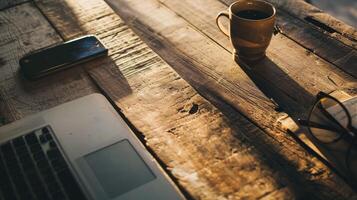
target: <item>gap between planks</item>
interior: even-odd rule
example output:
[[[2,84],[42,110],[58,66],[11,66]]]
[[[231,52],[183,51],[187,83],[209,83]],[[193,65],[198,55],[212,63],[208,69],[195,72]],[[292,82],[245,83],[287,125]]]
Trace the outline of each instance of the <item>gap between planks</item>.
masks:
[[[137,10],[135,10],[136,3],[131,1],[129,6],[124,3],[124,1],[120,1],[121,3],[117,1],[111,1],[115,8],[117,8],[118,13],[122,15],[124,19],[126,19],[129,24],[144,38],[148,36],[149,40],[146,40],[152,47],[161,53],[161,55],[166,55],[168,54],[163,54],[164,50],[169,51],[171,50],[162,48],[168,46],[174,46],[179,44],[174,40],[173,44],[169,42],[166,44],[158,42],[165,41],[166,37],[165,32],[166,31],[175,30],[180,31],[178,30],[183,28],[179,27],[160,27],[161,24],[157,20],[158,24],[150,24],[150,19],[155,22],[156,18],[153,18],[153,16],[140,16],[140,10],[143,10],[139,7],[143,5],[138,6]],[[159,16],[164,16],[163,14],[159,15],[161,11],[165,10],[164,6],[153,4],[152,6],[145,6],[145,10],[151,11],[147,13],[157,14]],[[172,25],[176,19],[172,21],[171,14],[165,14],[166,21],[169,21],[168,24]],[[155,41],[149,38],[154,38],[156,35],[159,41]],[[135,12],[135,18],[131,18],[130,15]],[[167,37],[175,37],[175,34],[171,34]],[[172,66],[179,64],[177,63],[171,63]],[[182,23],[177,20],[178,25]],[[186,41],[182,41],[182,43],[189,43]],[[155,32],[155,28],[160,31]],[[191,64],[193,64],[197,66],[196,62]],[[147,5],[151,3],[145,2]],[[193,40],[190,44],[194,44]],[[191,48],[192,52],[195,48]],[[143,22],[138,21],[143,19]],[[171,3],[173,1],[166,1]],[[164,31],[160,32],[162,28]],[[197,38],[199,36],[193,35]],[[170,62],[169,59],[165,61]],[[145,24],[147,21],[149,24]],[[140,31],[144,31],[141,34]],[[177,51],[183,51],[181,49]],[[177,16],[182,16],[181,14]],[[159,27],[154,27],[157,25]],[[200,88],[197,89],[200,91]],[[186,28],[186,30],[188,29],[190,28]],[[204,47],[201,49],[205,49]],[[171,38],[167,39],[170,40]],[[340,80],[343,81],[343,79]],[[173,52],[176,53],[178,52]],[[329,65],[324,65],[327,66]],[[311,62],[311,58],[310,59]]]
[[[117,101],[118,106],[123,110],[131,121],[135,122],[136,126],[141,128],[140,129],[142,130],[143,129],[148,131],[142,131],[143,134],[147,134],[145,135],[152,141],[154,138],[159,136],[157,131],[160,129],[156,128],[152,130],[147,127],[145,128],[144,124],[140,124],[143,123],[139,120],[134,118],[138,117],[137,114],[133,113],[135,108],[128,107],[129,104],[130,106],[129,96],[125,96],[127,97],[122,97],[118,103]],[[100,34],[104,33],[106,31],[101,32],[102,31],[101,29],[102,27],[98,25],[92,24],[89,23],[88,26],[85,22],[91,21],[89,20],[91,19],[86,19],[90,13],[87,16],[84,12],[81,16],[82,17],[81,22],[82,22],[81,26],[83,27],[87,27],[87,29],[81,30],[82,31],[76,33],[72,32],[71,32],[66,29],[64,32],[68,31],[68,33],[69,36],[78,35],[76,34],[87,32],[93,32],[91,33],[98,31],[97,29],[99,29],[100,30]],[[205,187],[207,190],[208,191],[202,191],[202,187],[200,191],[197,187],[196,189],[194,188],[198,186],[196,185],[189,185],[193,188],[187,188],[191,190],[191,191],[194,190],[194,194],[199,194],[204,195],[203,192],[206,192],[206,194],[210,194],[208,193],[213,191],[210,190],[213,188]],[[155,153],[156,152],[158,152],[158,154],[165,158],[165,153],[161,151],[160,150],[160,145],[164,145],[165,142],[164,141],[160,141],[162,142],[156,144],[157,146],[152,147],[156,149]],[[46,7],[46,5],[42,5],[42,9],[48,9],[46,13],[53,14],[52,19],[59,20],[61,19],[56,19],[56,15],[52,12],[50,7]],[[149,88],[148,92],[144,94],[149,96],[147,98],[147,101],[152,101],[152,99],[148,98],[150,97],[150,93],[149,92],[153,92],[151,90],[155,89],[157,87],[152,88]],[[82,3],[83,6],[84,7],[85,7],[83,4],[85,2],[78,2],[76,3],[69,1],[66,2],[71,2],[74,7],[74,8],[71,9],[75,9],[76,6],[74,5],[78,4],[77,12],[80,8],[79,4]],[[138,76],[138,74],[133,74],[129,77],[128,78],[129,84],[133,84],[132,80],[133,81],[135,77],[134,75]],[[179,131],[175,129],[177,131],[173,131],[177,133],[174,134],[180,134],[183,139],[185,135],[183,131],[182,133],[182,130]],[[206,177],[210,175],[206,173],[201,174],[199,175],[208,178],[213,178],[211,177]],[[172,157],[174,154],[169,157],[166,157],[166,162],[164,163],[167,163],[167,160],[171,160],[170,157]],[[107,91],[109,95],[110,94],[115,95],[113,91]],[[203,148],[207,151],[210,152],[212,148]],[[173,87],[177,86],[180,84],[176,83],[171,86]],[[201,103],[203,104],[198,104],[201,105],[210,105],[207,103]],[[219,188],[218,184],[211,187]],[[230,183],[233,183],[238,180],[233,180],[229,179],[230,181],[234,181]],[[57,25],[61,26],[60,22],[57,21]],[[136,86],[142,89],[143,90],[148,87],[141,88],[140,86]],[[143,73],[149,73],[150,71],[146,70],[148,71],[144,71]],[[99,76],[100,77],[95,77],[97,81],[101,77]],[[55,9],[55,5],[53,5],[52,9]],[[157,90],[155,94],[160,94]],[[141,96],[141,98],[145,98],[147,96]],[[144,102],[141,102],[144,104],[140,106],[145,106]],[[239,161],[234,161],[234,159],[233,159],[231,161],[237,162]],[[181,184],[189,184],[184,182]],[[211,194],[217,195],[217,193],[213,193]],[[153,134],[152,132],[153,131],[157,134]],[[176,79],[181,81],[183,79]],[[189,144],[185,144],[186,146],[191,144],[187,143]],[[180,172],[179,171],[178,172],[176,168],[176,173]],[[101,11],[98,9],[97,7],[97,11]],[[185,127],[187,128],[191,127],[189,126]],[[205,157],[206,160],[209,157]],[[62,6],[58,5],[59,8]],[[166,87],[161,86],[161,87],[166,88]],[[135,111],[138,112],[139,112],[139,110]],[[234,184],[230,185],[233,186],[234,186]],[[111,88],[107,88],[105,89],[109,89]],[[137,93],[133,93],[131,94],[135,94]],[[133,102],[135,99],[132,100],[132,101]],[[188,123],[190,122],[186,122],[184,123]],[[189,137],[191,136],[187,136],[185,137]],[[220,166],[224,166],[226,165],[222,165]],[[140,78],[142,79],[145,77]],[[148,79],[143,79],[145,80],[147,80]],[[193,124],[189,124],[192,125],[193,127]],[[201,162],[204,161],[203,159]],[[91,74],[94,75],[94,74],[95,73]],[[100,80],[103,81],[103,79]],[[185,86],[187,84],[186,82]],[[148,124],[145,125],[148,126]],[[215,172],[216,174],[218,173],[216,172]],[[185,107],[187,106],[182,106]],[[152,134],[154,135],[149,135]],[[149,138],[152,137],[151,139]],[[217,163],[218,164],[221,162]],[[216,197],[218,196],[213,196]]]

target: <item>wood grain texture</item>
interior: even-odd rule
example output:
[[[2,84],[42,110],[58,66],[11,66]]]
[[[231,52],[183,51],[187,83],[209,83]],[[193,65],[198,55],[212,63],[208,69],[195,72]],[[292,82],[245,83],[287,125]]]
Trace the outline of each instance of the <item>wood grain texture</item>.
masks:
[[[37,2],[50,19],[57,20],[66,19],[66,17],[60,17],[61,11],[66,5],[77,17],[76,19],[81,28],[82,32],[68,33],[69,36],[90,33],[97,34],[110,49],[110,59],[103,63],[102,68],[91,68],[89,72],[106,93],[114,100],[126,116],[144,135],[149,146],[153,149],[190,193],[196,198],[216,199],[223,195],[234,194],[240,185],[255,185],[251,181],[263,175],[260,171],[264,171],[265,176],[275,176],[268,167],[259,164],[261,159],[255,148],[246,144],[240,144],[242,139],[236,139],[234,135],[245,134],[241,127],[231,128],[227,118],[199,95],[165,63],[154,53],[132,32],[122,22],[102,1],[92,1],[90,5],[83,1],[79,2],[70,1],[64,2]],[[266,179],[262,178],[267,181],[261,184],[262,189],[259,194],[250,193],[240,194],[259,197],[275,189],[288,186],[284,185],[282,180]],[[126,95],[119,94],[115,88],[122,88],[124,84],[129,84],[130,93]],[[246,127],[247,131],[258,136],[262,132],[252,125]],[[248,124],[250,123],[238,114],[231,118]],[[226,177],[230,181],[220,185],[211,185],[218,183],[218,179]],[[224,167],[227,162],[241,169],[238,171]],[[94,10],[99,11],[106,11],[101,14],[88,13],[88,10]],[[110,76],[116,71],[120,71],[123,76]],[[258,165],[253,170],[245,166]],[[223,169],[223,171],[212,171],[215,167]],[[87,14],[81,13],[80,10],[86,10]],[[113,84],[122,80],[122,84]],[[274,167],[280,167],[276,163]],[[60,20],[55,23],[61,24]]]
[[[10,7],[15,6],[22,3],[29,1],[27,0],[0,0],[0,10],[2,10]]]
[[[319,91],[328,91],[338,87],[342,87],[356,81],[356,79],[344,73],[340,70],[335,69],[335,67],[322,59],[308,52],[299,45],[282,35],[274,36],[267,52],[267,58],[260,63],[247,65],[246,73],[254,80],[254,75],[259,74],[270,86],[267,88],[277,88],[287,94],[299,105],[296,106],[303,108],[309,100],[309,94],[315,94]],[[163,6],[167,7],[187,21],[191,25],[202,32],[202,34],[216,42],[227,51],[231,52],[232,47],[228,38],[223,35],[215,25],[215,15],[221,10],[227,9],[227,6],[213,0],[192,2],[187,0],[177,1],[160,1]],[[177,35],[175,35],[170,38],[177,43],[181,41],[173,37]],[[223,59],[216,59],[215,62],[221,64]],[[288,104],[284,107],[294,107]],[[288,114],[296,115],[293,112]],[[186,41],[191,39],[187,37]],[[254,82],[259,86],[258,82]],[[242,68],[245,68],[243,64]]]
[[[62,41],[40,12],[34,7],[32,3],[26,3],[1,11],[0,12],[0,116],[5,119],[6,123],[19,119],[25,116],[57,105],[62,103],[96,91],[95,87],[92,85],[86,74],[82,71],[80,67],[68,70],[35,82],[30,82],[23,79],[19,72],[19,66],[18,61],[23,55],[37,49],[58,43]]]
[[[319,56],[325,60],[333,64],[344,71],[353,76],[357,79],[357,51],[356,49],[341,42],[327,34],[319,30],[297,18],[293,17],[284,11],[281,10],[278,12],[277,23],[281,28],[283,30],[283,34],[292,39],[313,53]]]
[[[310,9],[317,9],[303,2],[297,1],[292,5],[296,5],[296,7],[288,6],[281,1],[270,0],[270,2],[277,6],[279,8],[277,14],[277,23],[282,30],[282,34],[293,40],[305,48],[312,53],[317,55],[353,76],[357,78],[357,54],[356,45],[351,41],[349,39],[346,45],[343,41],[336,38],[335,34],[330,33],[323,29],[311,24],[299,15],[297,16],[293,14],[307,7]],[[228,6],[235,1],[233,0],[220,0]],[[321,11],[320,14],[327,15]],[[283,2],[291,2],[289,0]]]
[[[145,138],[149,146],[157,156],[185,189],[196,199],[224,199],[261,198],[273,193],[284,198],[296,198],[306,196],[319,198],[312,191],[317,189],[323,193],[322,197],[341,198],[356,198],[349,188],[343,186],[337,190],[330,188],[333,184],[345,185],[318,161],[310,162],[311,157],[304,150],[296,148],[298,153],[289,150],[290,156],[296,160],[286,159],[287,152],[276,140],[268,136],[260,129],[218,98],[213,98],[215,104],[220,106],[220,111],[204,99],[147,46],[142,42],[104,2],[99,0],[85,1],[38,1],[39,6],[65,38],[75,35],[91,33],[98,35],[110,50],[110,58],[100,61],[99,68],[88,64],[89,72],[96,82],[111,98],[125,115]],[[77,24],[78,28],[72,29],[66,28],[63,23]],[[125,95],[118,89],[123,87],[127,88]],[[75,15],[71,22],[63,20]],[[203,77],[198,81],[204,81],[200,84],[208,83]],[[260,188],[257,192],[251,188]],[[307,176],[315,177],[310,180]]]
[[[284,37],[273,38],[272,43],[268,50],[268,61],[267,59],[261,63],[241,68],[248,68],[245,72],[250,76],[261,89],[267,93],[274,94],[271,90],[274,88],[279,90],[278,93],[285,93],[291,98],[290,101],[281,101],[280,96],[275,94],[274,99],[278,99],[279,104],[283,103],[282,108],[300,107],[301,113],[298,109],[287,111],[290,116],[295,116],[302,117],[307,110],[304,111],[304,106],[309,106],[308,99],[299,98],[307,95],[303,92],[312,93],[311,83],[313,83],[313,87],[322,90],[328,85],[338,86],[333,81],[336,77],[340,76],[340,80],[349,80],[356,83],[356,79],[347,76],[333,69],[334,67],[315,56],[307,56],[304,49],[290,41]],[[226,49],[231,48],[229,42],[217,28],[214,22],[215,17],[214,13],[218,13],[219,9],[224,10],[219,2],[206,0],[204,1],[188,1],[182,0],[180,1],[161,1],[162,5],[167,7],[176,12],[177,15],[185,19],[198,30],[202,30],[203,34],[214,40]],[[336,83],[343,85],[356,88],[356,84],[352,85],[349,81]],[[272,67],[270,60],[274,60],[277,68]],[[300,85],[290,84],[293,80]],[[285,75],[279,71],[279,68],[286,73]],[[260,119],[260,123],[264,123],[264,119]],[[149,26],[154,29],[152,24]],[[216,63],[223,63],[218,61]],[[299,85],[301,88],[299,91]]]
[[[348,45],[352,45],[355,49],[357,46],[357,30],[351,26],[350,26],[345,23],[326,13],[312,5],[307,3],[303,0],[266,0],[271,3],[272,3],[278,7],[299,18],[302,20],[306,21],[306,18],[310,18],[327,26],[335,30],[330,34],[326,32],[326,33],[335,38]],[[231,0],[223,0],[226,1],[233,1]]]
[[[289,137],[279,129],[279,125],[273,120],[278,120],[280,114],[264,106],[269,105],[269,101],[259,97],[259,94],[243,71],[232,63],[230,54],[208,38],[214,38],[205,31],[216,31],[210,27],[214,21],[216,12],[211,10],[225,5],[219,3],[215,4],[210,1],[199,2],[179,1],[166,1],[162,3],[154,1],[139,2],[125,1],[109,1],[127,23],[158,53],[204,96],[211,100],[212,93],[218,96],[249,117],[267,131],[270,135],[281,143],[283,152],[287,154],[293,161],[293,157],[288,151],[298,152],[298,147],[289,141]],[[326,76],[320,75],[305,74],[299,77],[302,70],[310,70],[311,65],[319,63],[327,68],[319,70],[323,73],[330,74],[330,66],[315,56],[307,56],[304,49],[284,37],[279,37],[277,53],[270,57],[278,64],[273,65],[269,60],[253,68],[253,75],[260,71],[260,77],[265,77],[262,82],[270,92],[277,88],[285,91],[278,91],[278,101],[282,97],[291,98],[286,106],[287,108],[304,110],[303,106],[308,106],[310,95],[314,89],[329,88],[335,87]],[[339,80],[342,85],[345,81],[345,74],[338,72],[331,75],[335,80]],[[300,116],[304,112],[295,110],[292,114]],[[285,50],[291,54],[278,55]],[[296,62],[299,66],[296,70],[292,62]],[[180,8],[180,12],[173,12],[169,9],[176,10]],[[305,77],[311,82],[302,82]],[[195,30],[204,30],[202,34]],[[254,113],[249,113],[249,109],[254,110]],[[277,82],[272,87],[271,82]],[[293,101],[298,102],[294,107]],[[221,37],[228,42],[227,38]],[[297,60],[293,61],[296,55]],[[279,70],[280,66],[284,70]],[[216,73],[220,75],[210,75]],[[270,76],[270,81],[266,76]]]

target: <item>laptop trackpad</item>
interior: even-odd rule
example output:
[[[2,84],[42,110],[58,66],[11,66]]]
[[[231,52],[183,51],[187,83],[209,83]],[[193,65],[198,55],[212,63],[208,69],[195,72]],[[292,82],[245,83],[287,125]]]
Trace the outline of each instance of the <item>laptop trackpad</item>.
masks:
[[[101,186],[102,190],[108,198],[112,199],[132,190],[153,180],[156,178],[155,176],[135,150],[128,140],[125,139],[91,153],[83,157],[92,175],[94,175],[97,183]]]

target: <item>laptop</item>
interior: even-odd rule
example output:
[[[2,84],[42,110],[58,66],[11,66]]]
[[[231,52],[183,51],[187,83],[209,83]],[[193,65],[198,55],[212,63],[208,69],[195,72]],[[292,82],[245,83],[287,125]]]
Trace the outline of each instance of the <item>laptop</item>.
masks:
[[[54,200],[67,199],[80,200],[84,199],[95,200],[176,200],[185,199],[182,194],[121,118],[104,96],[97,94],[92,94],[25,118],[0,128],[0,199],[10,200],[21,199],[29,200],[34,199]]]

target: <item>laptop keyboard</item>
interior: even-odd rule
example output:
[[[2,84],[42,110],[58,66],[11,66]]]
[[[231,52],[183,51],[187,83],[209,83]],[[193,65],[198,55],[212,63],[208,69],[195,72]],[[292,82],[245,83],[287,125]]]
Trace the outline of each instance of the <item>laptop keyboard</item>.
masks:
[[[0,145],[0,199],[9,200],[25,199],[28,200],[36,199],[41,200],[79,200],[86,199],[76,181],[68,165],[54,140],[50,128],[47,126],[11,140]]]

